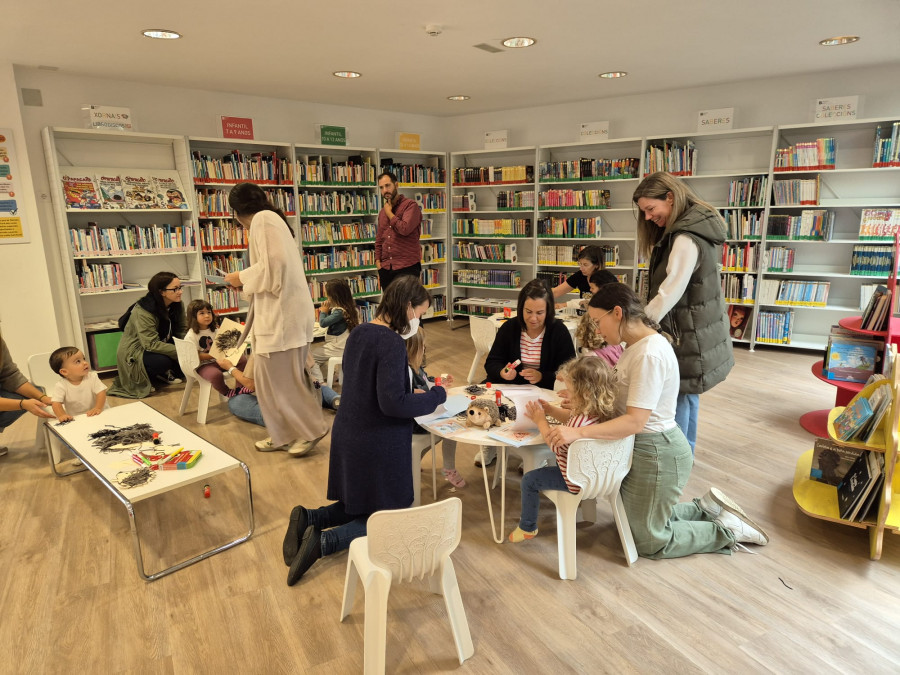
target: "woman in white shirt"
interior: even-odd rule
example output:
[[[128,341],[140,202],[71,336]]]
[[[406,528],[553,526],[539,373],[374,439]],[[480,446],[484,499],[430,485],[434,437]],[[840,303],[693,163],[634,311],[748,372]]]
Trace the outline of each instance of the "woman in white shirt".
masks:
[[[568,444],[580,438],[619,439],[635,434],[632,468],[622,483],[621,492],[638,553],[647,558],[670,558],[705,552],[728,552],[739,543],[767,544],[768,537],[736,504],[714,487],[703,497],[687,502],[679,502],[690,475],[693,459],[692,450],[675,420],[676,399],[679,391],[679,368],[671,345],[658,331],[658,325],[647,317],[641,302],[628,286],[618,283],[603,285],[590,301],[588,312],[597,325],[597,332],[609,343],[627,345],[616,367],[619,379],[616,409],[618,416],[606,422],[584,427],[555,426],[546,439],[551,445]]]

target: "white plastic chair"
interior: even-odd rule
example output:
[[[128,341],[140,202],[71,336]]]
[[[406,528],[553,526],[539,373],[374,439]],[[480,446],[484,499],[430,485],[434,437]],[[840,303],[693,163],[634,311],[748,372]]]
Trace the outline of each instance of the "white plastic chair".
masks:
[[[350,546],[341,613],[342,622],[352,609],[358,580],[362,582],[365,591],[364,672],[368,675],[385,673],[387,602],[391,585],[428,577],[430,592],[443,595],[460,664],[475,653],[452,561],[449,556],[459,544],[461,533],[461,500],[454,497],[433,504],[407,509],[375,512],[368,520],[367,536],[355,539]]]
[[[470,331],[476,352],[469,372],[467,377],[467,381],[470,385],[476,376],[479,366],[483,365],[486,358],[493,344],[496,334],[496,324],[489,318],[476,317],[472,316],[469,320]]]
[[[333,388],[334,377],[336,368],[340,368],[339,377],[338,381],[341,385],[343,381],[342,356],[332,356],[328,360],[326,384],[329,388]]]
[[[55,466],[61,461],[61,450],[63,446],[59,440],[49,432],[46,424],[55,421],[38,417],[35,441],[35,447],[47,449],[49,462],[54,473],[57,477],[67,476],[86,470],[83,466],[67,472],[59,472]],[[32,355],[28,358],[27,366],[31,383],[48,393],[52,392],[55,384],[59,377],[50,367],[49,362],[51,352]]]
[[[432,495],[436,497],[436,464],[434,455],[435,453],[435,437],[431,434],[413,434],[412,439],[412,451],[411,455],[414,496],[413,506],[419,506],[421,503],[421,462],[426,452],[431,451],[432,489]]]
[[[176,349],[179,366],[184,374],[186,379],[185,387],[179,412],[179,416],[184,416],[191,392],[195,383],[199,384],[197,422],[205,425],[211,396],[219,394],[212,387],[211,383],[204,379],[195,370],[200,364],[199,353],[194,345],[182,339],[173,338]],[[219,401],[226,400],[220,394]]]
[[[608,441],[584,439],[574,441],[568,449],[567,478],[582,489],[577,495],[566,491],[543,491],[556,507],[559,562],[559,578],[573,580],[577,577],[576,554],[576,519],[578,507],[581,506],[585,520],[596,523],[596,500],[606,499],[612,508],[623,549],[629,566],[637,561],[638,555],[620,493],[621,484],[631,467],[634,435],[623,439]]]

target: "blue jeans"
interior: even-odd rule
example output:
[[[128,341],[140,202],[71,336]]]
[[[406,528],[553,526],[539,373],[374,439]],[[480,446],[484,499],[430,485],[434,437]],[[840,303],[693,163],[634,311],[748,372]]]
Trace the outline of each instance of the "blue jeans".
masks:
[[[558,466],[554,465],[538,468],[525,474],[521,483],[521,493],[522,511],[519,524],[520,529],[527,532],[532,532],[538,529],[537,524],[540,494],[541,490],[553,490],[569,492],[566,482]]]
[[[250,422],[261,426],[265,425],[256,395],[250,394],[238,394],[228,400],[228,408],[232,414],[242,420]]]
[[[308,523],[322,530],[321,543],[323,557],[349,548],[351,541],[367,535],[367,522],[369,515],[357,516],[347,514],[341,502],[336,502],[329,505],[315,509],[307,509]]]
[[[321,383],[320,389],[323,398],[322,401],[322,408],[334,409],[333,401],[341,396],[338,393],[326,385]]]
[[[699,394],[679,394],[677,398],[676,407],[675,421],[681,429],[685,436],[690,446],[692,453],[694,453],[697,437],[697,429],[699,409]]]
[[[14,410],[10,411],[4,411],[0,412],[0,432],[11,425],[23,415],[27,412],[24,410]],[[24,400],[26,397],[14,392],[4,390],[0,390],[0,398],[19,400]]]

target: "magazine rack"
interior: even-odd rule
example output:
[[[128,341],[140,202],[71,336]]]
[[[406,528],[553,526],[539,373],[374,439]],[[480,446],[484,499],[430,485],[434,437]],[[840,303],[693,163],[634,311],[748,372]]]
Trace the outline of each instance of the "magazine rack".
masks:
[[[885,331],[871,331],[861,329],[862,316],[847,317],[838,321],[841,327],[866,336],[878,336],[884,338],[886,348],[891,344],[900,347],[900,318],[895,318],[891,310]],[[845,406],[864,388],[862,383],[829,380],[824,374],[824,358],[812,364],[812,374],[820,380],[837,388],[835,406]],[[800,426],[817,437],[828,438],[828,419],[830,410],[817,410],[806,413],[799,418]],[[891,308],[895,307],[897,302],[897,267],[900,260],[900,235],[894,235],[893,267],[886,286],[891,294]]]
[[[892,509],[892,497],[895,465],[898,454],[898,426],[900,422],[900,365],[896,364],[897,347],[892,343],[885,348],[892,350],[894,367],[890,382],[881,381],[866,385],[850,402],[861,396],[869,396],[878,386],[890,386],[892,391],[892,402],[881,423],[881,429],[875,433],[868,444],[838,440],[834,432],[833,421],[844,407],[837,407],[831,411],[827,425],[828,437],[843,446],[885,452],[884,481],[878,500],[878,511],[876,519],[862,522],[850,521],[840,517],[836,487],[810,479],[813,450],[809,450],[798,459],[793,484],[793,495],[801,511],[812,517],[868,530],[870,547],[870,558],[877,561],[881,555],[884,532],[900,533],[900,505]]]

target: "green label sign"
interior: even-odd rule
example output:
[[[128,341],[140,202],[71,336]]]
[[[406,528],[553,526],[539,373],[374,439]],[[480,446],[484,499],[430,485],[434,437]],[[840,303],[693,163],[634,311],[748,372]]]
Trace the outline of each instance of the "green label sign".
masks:
[[[321,145],[342,146],[347,146],[346,127],[321,125],[320,130]]]

